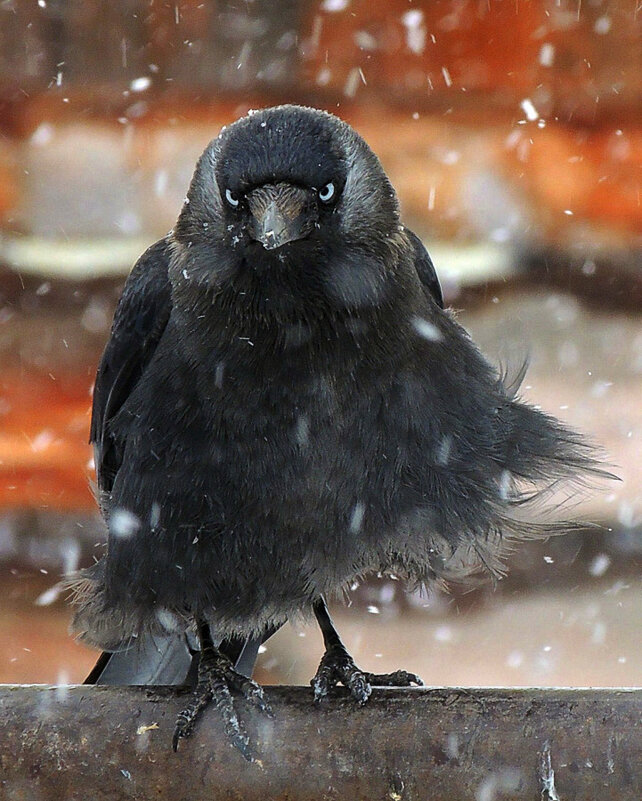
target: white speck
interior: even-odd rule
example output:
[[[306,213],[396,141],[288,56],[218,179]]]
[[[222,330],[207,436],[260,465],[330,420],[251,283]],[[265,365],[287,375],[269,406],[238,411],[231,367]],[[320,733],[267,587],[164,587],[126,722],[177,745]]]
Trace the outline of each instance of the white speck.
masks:
[[[189,280],[189,275],[187,269],[183,269],[182,272],[183,277],[187,280]]]
[[[321,6],[321,10],[331,13],[341,12],[346,9],[349,3],[349,0],[323,0]]]
[[[610,17],[603,15],[597,19],[594,25],[594,31],[599,35],[604,35],[608,33],[611,29],[612,25],[612,21]]]
[[[524,654],[520,651],[514,650],[509,653],[507,658],[506,663],[509,668],[516,669],[520,667],[523,663],[524,659]]]
[[[636,512],[634,503],[624,501],[618,506],[617,513],[617,518],[619,523],[626,528],[632,529],[638,527],[642,522],[642,515]]]
[[[409,50],[416,54],[421,54],[425,47],[426,36],[427,32],[425,26],[422,25],[423,19],[423,12],[418,9],[412,9],[404,13],[401,18],[403,24],[406,29],[406,44]]]
[[[41,8],[46,8],[46,0],[38,0],[38,6]]]
[[[363,503],[357,502],[354,507],[352,513],[350,523],[350,532],[354,534],[359,532],[362,526],[365,512],[365,508]]]
[[[543,651],[547,653],[551,651],[552,650],[552,646],[548,645],[544,646],[543,647]]]
[[[52,140],[54,133],[54,127],[48,123],[41,123],[34,131],[30,138],[30,143],[39,146],[47,145]]]
[[[564,212],[565,215],[569,216],[573,216],[573,211],[569,209],[565,209]]]
[[[418,9],[413,9],[405,12],[402,16],[402,22],[405,27],[410,28],[414,28],[418,27],[422,23],[424,16],[423,11]]]
[[[452,80],[450,74],[448,70],[445,66],[442,66],[441,70],[446,86],[449,87],[452,85]]]
[[[215,386],[220,389],[223,385],[224,378],[225,364],[224,362],[218,362],[215,368]]]
[[[120,214],[115,221],[116,226],[124,233],[130,235],[137,234],[141,229],[141,222],[137,213],[132,209],[124,209]]]
[[[320,86],[325,86],[329,83],[331,76],[331,70],[327,67],[323,67],[318,71],[316,79],[316,83]]]
[[[447,625],[440,625],[435,629],[434,636],[435,640],[439,642],[451,642],[453,638],[453,633],[451,627]]]
[[[120,771],[121,773],[126,779],[131,780],[131,774],[128,770],[122,769]]]
[[[160,519],[160,514],[161,508],[159,502],[153,502],[151,507],[150,516],[150,528],[154,529],[158,526]]]
[[[446,165],[451,166],[455,164],[460,160],[461,154],[457,151],[453,150],[449,150],[440,158],[441,162]]]
[[[443,437],[437,450],[436,459],[437,464],[444,466],[448,464],[450,456],[452,444],[452,435],[447,434]]]
[[[459,759],[459,739],[458,735],[454,733],[450,733],[447,738],[446,749],[445,749],[447,754],[450,759]]]
[[[555,51],[555,47],[550,43],[544,43],[541,48],[539,54],[539,62],[541,66],[546,67],[550,67],[554,64]]]
[[[504,768],[485,777],[475,792],[475,801],[498,801],[510,794],[512,796],[519,788],[523,780],[521,771],[515,768]]]
[[[374,605],[369,605],[367,608],[367,612],[371,614],[375,614],[376,615],[380,613],[380,611],[378,607]]]
[[[377,48],[377,41],[375,37],[367,31],[359,30],[354,35],[354,41],[360,49],[368,51],[375,51]]]
[[[130,86],[130,90],[134,92],[141,92],[146,90],[150,87],[152,82],[150,76],[141,76],[131,81]]]
[[[604,553],[600,553],[594,557],[589,566],[588,571],[591,576],[596,577],[602,577],[608,569],[611,563],[610,557]]]
[[[55,696],[57,701],[64,703],[69,693],[69,674],[64,670],[60,670],[56,678]]]
[[[48,606],[55,602],[59,597],[61,590],[61,586],[57,584],[38,595],[34,602],[36,606]]]
[[[46,450],[54,441],[54,436],[52,432],[48,430],[43,430],[31,441],[31,450],[36,453]]]
[[[591,640],[592,644],[600,645],[604,643],[606,638],[607,628],[606,624],[602,620],[595,623],[592,631]]]
[[[261,129],[262,128],[266,128],[267,124],[266,121],[262,121],[260,124]]]
[[[66,538],[61,542],[59,547],[62,559],[62,573],[64,574],[74,572],[77,568],[81,553],[81,549],[79,543],[73,538]]]
[[[430,187],[429,193],[428,204],[428,208],[430,211],[434,210],[435,200],[436,189],[434,185]]]
[[[161,607],[155,611],[157,620],[166,631],[176,631],[180,624],[180,621],[176,614],[165,608]]]
[[[110,516],[109,525],[110,533],[114,536],[120,538],[126,538],[131,536],[137,532],[141,527],[141,523],[137,516],[128,510],[123,508],[115,508]]]
[[[507,470],[503,470],[500,477],[499,484],[499,495],[502,500],[506,500],[508,499],[511,487],[511,473]]]
[[[169,179],[169,175],[167,170],[163,169],[156,170],[154,177],[154,192],[156,196],[161,196],[165,194],[167,190]]]
[[[597,380],[593,385],[590,393],[592,397],[596,398],[600,398],[605,396],[612,385],[613,387],[613,382],[604,380]]]
[[[351,69],[347,76],[344,88],[344,95],[349,98],[353,98],[355,95],[360,82],[362,78],[362,74],[357,66],[356,67]]]
[[[588,275],[594,275],[596,271],[596,265],[594,261],[588,258],[583,264],[581,269],[583,274]]]
[[[443,340],[443,334],[436,325],[420,317],[414,317],[412,320],[412,324],[417,333],[423,338],[429,341],[436,342]]]
[[[501,243],[508,242],[511,238],[511,231],[509,228],[500,226],[491,230],[489,234],[490,239],[494,242]]]
[[[521,101],[520,105],[526,116],[529,121],[534,121],[538,119],[539,115],[532,101],[528,98]]]
[[[545,555],[543,558],[546,563],[548,564],[552,564],[554,563],[554,559],[550,556]]]
[[[627,661],[626,657],[622,656],[620,656],[617,661],[618,661],[619,664],[625,664]]]
[[[92,333],[99,333],[108,329],[110,322],[109,315],[106,307],[100,301],[92,300],[84,310],[80,320],[81,324],[84,328]]]
[[[307,445],[309,440],[309,422],[307,416],[302,414],[297,417],[295,428],[295,437],[298,444],[303,447]]]
[[[265,645],[260,645],[258,648],[258,654],[261,654],[266,653],[267,649]]]

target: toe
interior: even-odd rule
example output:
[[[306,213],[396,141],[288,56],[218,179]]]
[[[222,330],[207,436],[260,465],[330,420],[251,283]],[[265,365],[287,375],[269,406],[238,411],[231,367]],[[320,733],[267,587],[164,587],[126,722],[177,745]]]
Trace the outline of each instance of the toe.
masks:
[[[355,667],[343,677],[343,682],[348,688],[353,698],[361,705],[365,704],[371,694],[372,688],[365,674]]]
[[[414,685],[423,686],[423,682],[419,676],[413,673],[408,672],[404,670],[398,670],[388,674],[375,674],[367,673],[366,676],[371,685],[385,687],[408,687]]]

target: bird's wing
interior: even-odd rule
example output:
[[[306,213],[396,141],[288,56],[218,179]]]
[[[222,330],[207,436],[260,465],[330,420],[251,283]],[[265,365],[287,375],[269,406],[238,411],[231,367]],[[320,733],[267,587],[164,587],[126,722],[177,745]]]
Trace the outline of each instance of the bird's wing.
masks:
[[[150,361],[166,326],[171,310],[171,295],[168,275],[169,243],[166,237],[152,245],[139,259],[131,272],[116,310],[110,338],[101,359],[94,388],[90,440],[93,445],[98,487],[101,496],[110,491],[122,460],[122,452],[109,433],[110,423],[130,395]]]
[[[440,284],[435,268],[427,251],[420,239],[409,229],[405,227],[404,231],[414,250],[414,260],[416,270],[426,293],[440,308],[444,308],[444,303],[443,296]]]

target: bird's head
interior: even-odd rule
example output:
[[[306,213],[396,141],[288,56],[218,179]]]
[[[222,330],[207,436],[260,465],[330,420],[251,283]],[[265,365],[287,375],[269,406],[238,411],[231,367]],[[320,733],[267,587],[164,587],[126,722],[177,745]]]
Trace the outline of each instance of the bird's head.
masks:
[[[377,302],[384,276],[388,242],[399,229],[398,200],[375,154],[351,127],[331,114],[300,106],[282,106],[254,112],[230,125],[207,147],[198,163],[173,235],[182,258],[180,274],[190,276],[201,285],[220,287],[246,274],[274,293],[275,282],[285,283],[303,294],[308,287],[326,293],[339,303],[356,306]]]

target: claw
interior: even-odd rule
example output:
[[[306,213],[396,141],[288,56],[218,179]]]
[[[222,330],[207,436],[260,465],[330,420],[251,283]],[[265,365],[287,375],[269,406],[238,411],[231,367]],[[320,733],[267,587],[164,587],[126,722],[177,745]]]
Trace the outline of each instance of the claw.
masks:
[[[236,672],[228,659],[214,649],[203,651],[199,665],[197,686],[190,702],[178,715],[172,741],[173,750],[177,751],[180,740],[191,735],[196,721],[203,709],[212,701],[219,711],[223,719],[226,733],[231,743],[243,756],[248,761],[253,762],[255,759],[249,744],[250,740],[236,713],[231,691],[239,692],[242,696],[263,712],[271,717],[273,713],[264,697],[262,688],[250,679]]]
[[[405,687],[415,684],[422,685],[423,683],[417,675],[403,670],[399,670],[389,674],[375,674],[362,671],[357,667],[352,658],[341,644],[335,644],[326,650],[316,674],[310,682],[314,692],[314,701],[318,704],[328,695],[330,688],[340,683],[347,687],[354,700],[360,705],[366,704],[372,692],[372,686]]]

